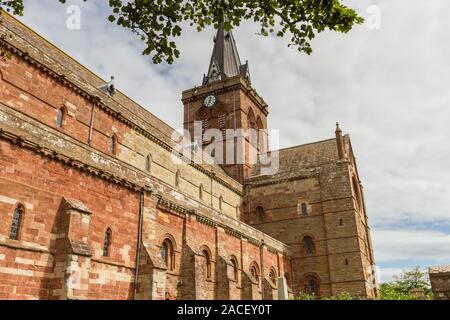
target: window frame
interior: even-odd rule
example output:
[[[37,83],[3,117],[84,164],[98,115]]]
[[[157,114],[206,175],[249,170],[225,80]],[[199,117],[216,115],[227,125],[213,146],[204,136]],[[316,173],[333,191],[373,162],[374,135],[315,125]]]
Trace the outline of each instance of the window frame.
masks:
[[[206,274],[205,273],[206,280],[212,280],[212,265],[211,254],[208,248],[203,248],[203,250],[201,251],[204,258],[205,258]]]
[[[151,173],[152,169],[153,158],[151,153],[149,153],[146,158],[145,163],[145,171],[149,173]]]
[[[165,238],[161,246],[161,255],[164,263],[166,267],[167,271],[173,271],[175,267],[175,254],[174,245],[171,239],[167,238]],[[165,249],[165,256],[163,256],[163,253]]]
[[[309,256],[308,257],[316,255],[315,254],[315,243],[314,238],[310,235],[306,235],[302,237],[302,243],[303,249],[305,256]]]
[[[108,152],[110,155],[115,156],[117,155],[118,145],[118,138],[116,134],[112,134],[109,139]]]
[[[233,255],[230,259],[230,265],[232,269],[232,272],[233,276],[232,281],[238,282],[239,278],[239,266],[237,260]]]

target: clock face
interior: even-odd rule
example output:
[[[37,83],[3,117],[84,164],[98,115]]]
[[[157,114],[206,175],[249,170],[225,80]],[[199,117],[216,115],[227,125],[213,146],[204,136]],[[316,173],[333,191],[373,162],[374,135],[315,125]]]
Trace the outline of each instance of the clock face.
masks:
[[[217,102],[218,99],[217,98],[215,95],[208,95],[204,100],[204,106],[208,108],[211,108],[215,106]]]

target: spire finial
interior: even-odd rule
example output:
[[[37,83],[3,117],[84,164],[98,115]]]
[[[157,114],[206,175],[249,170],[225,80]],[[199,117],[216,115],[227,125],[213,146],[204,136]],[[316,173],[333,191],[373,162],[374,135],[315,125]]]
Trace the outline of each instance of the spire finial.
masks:
[[[344,142],[342,132],[341,128],[340,130],[339,122],[337,122],[336,125],[336,132],[335,130],[337,146],[339,159],[343,159],[345,157],[344,148]]]

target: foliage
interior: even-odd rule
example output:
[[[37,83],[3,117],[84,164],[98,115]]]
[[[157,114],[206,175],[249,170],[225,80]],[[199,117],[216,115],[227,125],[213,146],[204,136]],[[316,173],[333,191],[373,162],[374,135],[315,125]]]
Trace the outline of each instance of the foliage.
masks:
[[[418,300],[424,298],[417,297],[410,293],[412,289],[423,289],[425,297],[425,299],[432,299],[432,295],[430,283],[428,275],[426,272],[421,271],[420,267],[416,267],[408,271],[404,271],[398,276],[394,276],[394,281],[389,282],[381,284],[380,289],[380,300]]]
[[[359,300],[361,299],[357,296],[349,294],[351,293],[344,292],[342,292],[334,296],[326,297],[322,298],[322,300]]]
[[[298,296],[294,299],[297,300],[317,300],[317,297],[314,295],[313,295],[306,293],[300,292]]]
[[[360,298],[356,296],[350,294],[346,292],[342,292],[334,296],[325,297],[319,298],[314,295],[309,294],[301,292],[300,293],[296,298],[295,300],[344,300],[360,300]]]
[[[110,21],[129,29],[140,37],[146,46],[142,54],[152,56],[154,63],[165,61],[171,64],[180,54],[174,39],[182,34],[182,26],[185,21],[200,31],[213,24],[216,28],[223,21],[226,30],[230,30],[245,20],[252,20],[260,26],[260,34],[264,36],[271,34],[281,37],[289,37],[289,46],[308,54],[312,53],[311,42],[317,33],[328,30],[346,33],[356,24],[360,24],[364,21],[354,10],[343,5],[340,0],[164,0],[109,0],[109,5],[112,11],[109,17]],[[18,15],[23,15],[23,0],[0,0],[0,8],[5,9]],[[67,0],[56,0],[63,3]]]
[[[432,300],[433,296],[431,291],[431,287],[428,275],[426,272],[421,271],[420,267],[416,267],[410,270],[404,271],[399,275],[394,277],[393,281],[381,284],[380,289],[380,300]],[[337,295],[329,297],[324,297],[320,300],[360,300],[361,298],[345,292],[342,292]],[[296,298],[296,300],[317,300],[317,296],[301,293]],[[424,293],[424,297],[419,297],[411,293],[411,289],[422,289]]]

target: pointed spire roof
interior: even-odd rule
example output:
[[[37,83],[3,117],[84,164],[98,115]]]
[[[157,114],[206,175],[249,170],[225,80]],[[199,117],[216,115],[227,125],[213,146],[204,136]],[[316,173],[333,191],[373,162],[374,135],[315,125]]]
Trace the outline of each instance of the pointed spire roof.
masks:
[[[242,64],[239,55],[234,37],[231,31],[226,31],[223,23],[221,23],[214,39],[214,46],[209,68],[207,75],[204,76],[203,85],[216,81],[240,75],[245,78],[250,82],[250,77],[248,63]]]

